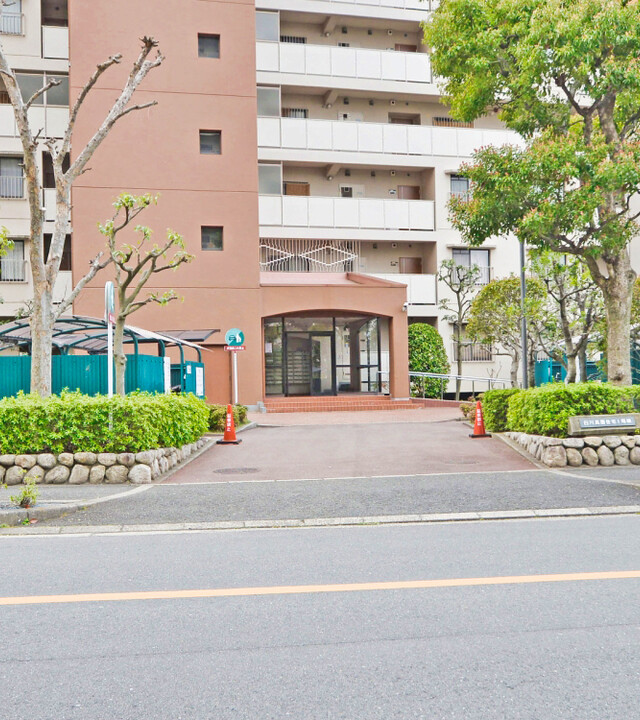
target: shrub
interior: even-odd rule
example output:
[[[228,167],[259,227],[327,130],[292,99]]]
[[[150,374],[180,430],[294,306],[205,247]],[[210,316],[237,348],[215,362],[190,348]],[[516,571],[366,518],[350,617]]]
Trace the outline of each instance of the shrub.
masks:
[[[494,389],[486,391],[483,395],[482,401],[483,411],[486,429],[491,432],[503,432],[507,430],[507,412],[510,400],[516,394],[522,391],[518,388],[505,388],[503,389]]]
[[[426,323],[415,323],[410,325],[408,329],[409,347],[409,370],[415,372],[428,372],[448,375],[450,367],[442,338],[436,329]],[[440,395],[441,381],[435,378],[420,378],[412,381],[412,394],[417,396],[436,397]]]
[[[225,427],[227,407],[226,405],[209,405],[209,430],[212,432],[223,432]],[[247,414],[248,410],[246,406],[240,405],[233,405],[234,425],[239,426],[247,422]]]
[[[174,395],[135,393],[123,397],[89,396],[76,392],[63,391],[60,396],[41,397],[21,394],[0,401],[0,452],[14,454],[48,452],[54,453],[86,451],[93,452],[135,452],[161,447],[178,447],[198,440],[208,429],[209,410],[207,404],[190,394]]]
[[[558,437],[567,437],[568,417],[579,415],[613,414],[633,411],[639,395],[637,388],[623,387],[594,382],[590,383],[565,384],[555,383],[516,393],[509,399],[507,415],[507,426],[508,430]]]

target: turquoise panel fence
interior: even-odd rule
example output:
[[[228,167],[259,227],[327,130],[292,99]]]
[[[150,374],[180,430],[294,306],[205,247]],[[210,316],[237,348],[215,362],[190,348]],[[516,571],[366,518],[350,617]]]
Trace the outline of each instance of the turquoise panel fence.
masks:
[[[536,361],[534,369],[536,386],[538,386],[554,382],[564,382],[566,378],[566,371],[564,367],[561,363],[553,361],[550,359]],[[587,376],[588,380],[607,380],[602,377],[597,363],[589,361],[587,364]],[[634,375],[634,384],[637,382]]]
[[[184,393],[193,393],[198,397],[204,399],[204,364],[192,361],[187,361],[181,364],[171,364],[171,383],[172,387],[179,386]]]
[[[20,391],[27,393],[30,391],[30,374],[31,360],[30,356],[23,355],[21,356],[10,356],[0,357],[0,397],[14,396]]]

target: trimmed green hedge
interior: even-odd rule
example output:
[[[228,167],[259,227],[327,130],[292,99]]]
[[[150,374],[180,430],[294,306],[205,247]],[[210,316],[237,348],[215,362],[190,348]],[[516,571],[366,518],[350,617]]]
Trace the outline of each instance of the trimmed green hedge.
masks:
[[[523,391],[518,388],[505,388],[503,389],[494,389],[484,392],[481,398],[486,429],[491,432],[503,432],[507,430],[507,412],[511,399],[518,393]]]
[[[537,435],[543,435],[562,438],[567,436],[568,418],[577,415],[593,415],[632,412],[640,396],[640,387],[621,387],[603,383],[592,382],[565,385],[560,383],[555,383],[516,393],[509,399],[507,415],[507,429]]]
[[[190,394],[173,395],[134,393],[123,397],[89,396],[76,392],[64,391],[61,395],[42,398],[36,395],[22,395],[0,400],[0,452],[6,454],[27,454],[45,452],[53,453],[86,451],[91,452],[135,452],[162,447],[177,447],[197,441],[208,429],[209,409],[205,402]]]
[[[441,374],[448,374],[450,368],[442,337],[434,327],[424,323],[412,323],[408,329],[409,361],[409,370],[415,372],[427,372]],[[440,396],[441,386],[441,380],[434,378],[416,378],[411,381],[411,395],[435,398]]]
[[[209,430],[212,432],[224,432],[226,417],[227,405],[209,405]],[[233,405],[234,422],[236,427],[246,423],[248,408],[242,405]]]

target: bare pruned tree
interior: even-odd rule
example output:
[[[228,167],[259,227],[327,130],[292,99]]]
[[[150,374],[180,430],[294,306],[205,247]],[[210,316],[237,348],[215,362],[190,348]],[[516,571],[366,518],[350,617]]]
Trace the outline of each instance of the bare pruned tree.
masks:
[[[99,65],[80,91],[71,108],[68,123],[61,138],[47,136],[43,129],[33,127],[29,115],[29,109],[43,94],[60,82],[55,79],[49,80],[29,98],[24,98],[4,50],[0,43],[0,73],[13,108],[18,132],[22,144],[24,169],[30,213],[30,264],[33,286],[30,317],[32,341],[31,352],[31,390],[45,397],[51,393],[51,360],[53,327],[56,320],[73,302],[82,289],[111,259],[100,253],[91,261],[89,270],[57,308],[53,303],[53,291],[60,267],[65,239],[70,229],[71,189],[75,180],[88,169],[86,165],[117,122],[130,113],[156,104],[155,101],[137,105],[130,103],[135,92],[146,76],[163,62],[163,56],[157,49],[157,43],[152,37],[143,37],[139,54],[118,97],[86,145],[74,153],[75,158],[65,171],[62,166],[71,151],[74,130],[79,113],[87,97],[103,74],[123,59],[120,54],[113,55]],[[56,195],[55,221],[48,254],[45,258],[43,238],[44,213],[42,207],[42,188],[38,170],[37,152],[43,146],[47,148],[52,161]],[[4,0],[0,5],[0,17],[4,6],[10,0]]]

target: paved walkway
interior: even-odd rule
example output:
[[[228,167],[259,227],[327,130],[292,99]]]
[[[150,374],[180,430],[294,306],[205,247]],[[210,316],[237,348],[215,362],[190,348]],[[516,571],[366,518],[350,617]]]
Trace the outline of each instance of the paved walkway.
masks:
[[[460,410],[456,407],[441,407],[419,408],[408,410],[367,411],[314,412],[294,413],[263,413],[255,412],[247,414],[250,420],[264,426],[321,425],[416,423],[430,423],[461,419]]]

